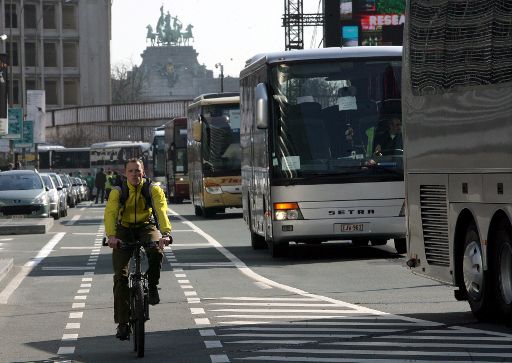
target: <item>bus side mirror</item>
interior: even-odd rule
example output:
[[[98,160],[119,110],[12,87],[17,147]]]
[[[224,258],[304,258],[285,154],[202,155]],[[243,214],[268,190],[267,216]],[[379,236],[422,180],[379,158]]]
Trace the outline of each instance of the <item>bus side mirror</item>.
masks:
[[[200,121],[195,121],[192,126],[192,130],[193,138],[196,142],[200,142],[201,141],[202,127],[201,128],[202,124]]]
[[[268,95],[266,87],[264,83],[259,83],[255,89],[255,97],[256,119],[256,127],[259,129],[264,129],[268,128]]]

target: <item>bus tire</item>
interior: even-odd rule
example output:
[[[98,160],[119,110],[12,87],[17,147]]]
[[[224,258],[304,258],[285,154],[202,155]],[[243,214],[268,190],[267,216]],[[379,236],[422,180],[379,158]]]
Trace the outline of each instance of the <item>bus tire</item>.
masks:
[[[407,252],[407,247],[406,238],[395,238],[394,241],[394,245],[396,250],[398,254],[406,254]]]
[[[498,226],[494,241],[490,263],[494,268],[493,278],[496,288],[498,309],[507,325],[512,325],[512,229],[510,225],[507,221],[502,221]]]
[[[195,216],[199,216],[199,217],[203,215],[203,211],[201,207],[197,206],[194,206],[194,208]]]
[[[216,209],[214,208],[203,208],[202,213],[203,217],[207,218],[211,218],[215,216],[216,212]]]
[[[476,318],[483,321],[488,320],[492,315],[495,300],[492,291],[490,275],[489,271],[484,271],[483,266],[483,259],[480,239],[475,225],[471,222],[466,231],[462,258],[463,286],[467,294],[468,302],[473,313]]]
[[[289,244],[289,242],[286,242],[276,243],[273,241],[269,242],[270,251],[273,258],[284,257],[287,255]]]
[[[253,232],[250,233],[251,237],[251,244],[253,249],[256,250],[264,249],[268,247],[267,243],[264,236],[261,236]]]

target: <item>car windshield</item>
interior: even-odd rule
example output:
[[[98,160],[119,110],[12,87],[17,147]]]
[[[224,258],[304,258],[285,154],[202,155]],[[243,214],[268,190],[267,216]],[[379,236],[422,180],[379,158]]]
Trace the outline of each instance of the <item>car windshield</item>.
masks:
[[[42,189],[43,187],[41,180],[38,175],[34,174],[0,174],[0,191],[13,190],[21,190]]]
[[[60,186],[62,185],[60,181],[59,183],[59,179],[57,175],[50,175],[50,177],[51,177],[53,181],[56,186]]]
[[[44,183],[45,187],[48,187],[50,189],[54,189],[54,186],[51,180],[50,176],[46,175],[41,175],[42,178]]]

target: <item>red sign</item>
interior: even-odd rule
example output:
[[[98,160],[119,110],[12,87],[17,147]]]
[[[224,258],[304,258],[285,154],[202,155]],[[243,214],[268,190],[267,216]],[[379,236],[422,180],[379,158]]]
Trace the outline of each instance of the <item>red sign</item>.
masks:
[[[402,25],[405,21],[405,14],[374,14],[370,15],[361,15],[361,24],[362,30],[377,30],[381,29],[383,25]]]

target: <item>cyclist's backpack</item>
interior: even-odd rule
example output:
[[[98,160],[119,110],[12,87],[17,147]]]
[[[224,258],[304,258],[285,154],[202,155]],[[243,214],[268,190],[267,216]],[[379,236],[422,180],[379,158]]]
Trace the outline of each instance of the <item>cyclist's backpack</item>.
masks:
[[[145,201],[145,209],[149,209],[151,206],[152,212],[153,222],[159,230],[158,221],[155,210],[153,206],[151,194],[151,187],[154,183],[148,178],[144,178],[144,182],[142,186],[141,193]],[[129,194],[129,190],[126,178],[123,179],[119,186],[120,188],[120,192],[119,201],[120,209],[123,209]]]

